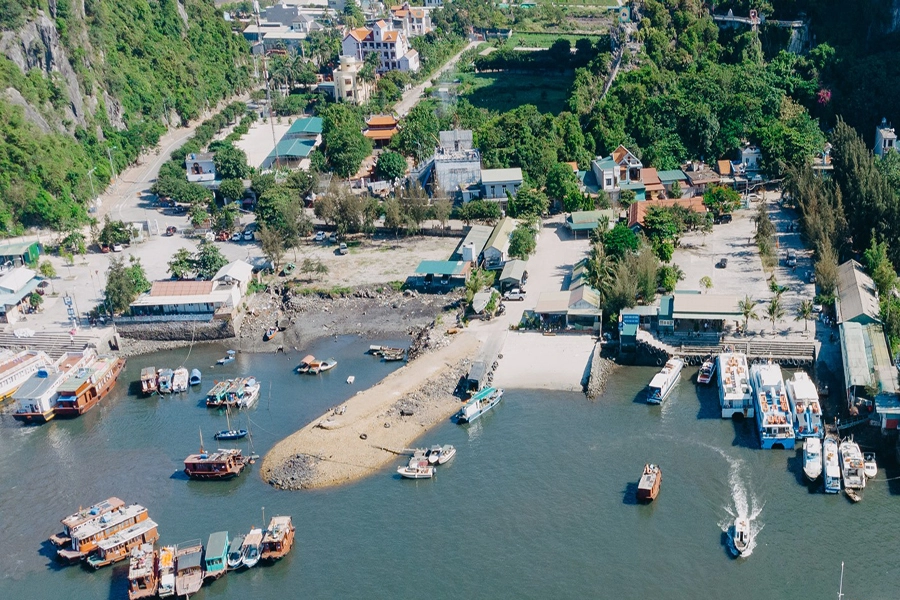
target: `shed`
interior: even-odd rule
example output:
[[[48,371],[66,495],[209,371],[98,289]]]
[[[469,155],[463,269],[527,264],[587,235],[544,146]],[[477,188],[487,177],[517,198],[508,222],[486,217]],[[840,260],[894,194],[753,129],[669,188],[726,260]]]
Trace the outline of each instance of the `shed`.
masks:
[[[483,313],[490,302],[494,294],[494,291],[487,291],[485,292],[481,292],[474,294],[472,304],[473,311],[477,314]]]
[[[840,265],[838,269],[837,290],[835,306],[838,323],[846,322],[871,323],[880,323],[880,310],[876,288],[873,279],[865,273],[861,264],[851,259]]]
[[[421,261],[414,274],[420,279],[419,283],[422,288],[429,289],[436,287],[448,288],[464,285],[468,279],[471,269],[471,263],[463,261]]]
[[[516,220],[510,217],[505,217],[498,222],[486,244],[484,251],[485,268],[492,270],[496,270],[501,269],[508,257],[507,253],[510,245],[510,237],[517,225]]]
[[[468,390],[480,390],[485,381],[487,373],[486,363],[482,361],[476,361],[472,363],[468,373],[466,384]]]
[[[527,273],[526,269],[527,265],[526,261],[516,259],[508,261],[504,266],[499,279],[501,291],[512,288],[523,286],[527,278]]]
[[[851,405],[866,404],[874,405],[875,414],[883,431],[897,429],[900,422],[900,401],[897,369],[893,364],[882,325],[878,323],[861,323],[853,321],[846,321],[839,324],[842,363],[848,401]]]
[[[32,242],[25,241],[21,242],[10,242],[0,246],[0,264],[12,263],[12,266],[21,266],[25,264],[32,264],[37,261],[41,253],[41,248],[38,242]]]
[[[718,321],[738,320],[742,318],[742,314],[737,305],[741,299],[740,296],[691,293],[676,293],[673,297],[673,319]]]
[[[451,258],[451,260],[456,260],[471,261],[476,263],[480,262],[480,257],[494,229],[494,228],[484,225],[474,225],[470,229],[461,243]]]
[[[616,211],[611,209],[604,210],[584,211],[577,211],[572,213],[566,217],[566,224],[576,237],[580,231],[590,232],[598,227],[601,220],[606,219],[607,223],[607,230],[612,229],[616,223]]]

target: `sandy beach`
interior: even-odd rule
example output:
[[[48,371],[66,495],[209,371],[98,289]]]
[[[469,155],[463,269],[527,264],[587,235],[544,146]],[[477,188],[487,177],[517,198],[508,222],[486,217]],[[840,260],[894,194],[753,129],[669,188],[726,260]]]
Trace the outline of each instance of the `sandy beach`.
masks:
[[[452,395],[460,377],[467,372],[472,357],[478,354],[481,344],[478,337],[467,331],[448,337],[448,344],[424,355],[396,371],[374,386],[355,395],[337,409],[323,415],[274,446],[264,458],[260,472],[263,480],[281,489],[319,488],[343,484],[367,476],[391,462],[403,463],[395,451],[407,448],[431,427],[450,418],[461,407],[461,400]],[[400,409],[413,415],[401,416]],[[435,335],[447,335],[442,330]]]

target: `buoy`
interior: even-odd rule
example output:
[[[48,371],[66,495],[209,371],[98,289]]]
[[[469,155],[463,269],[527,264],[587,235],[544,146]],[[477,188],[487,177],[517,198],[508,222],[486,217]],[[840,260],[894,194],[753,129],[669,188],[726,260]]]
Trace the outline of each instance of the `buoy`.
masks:
[[[657,358],[656,364],[658,365],[656,366],[661,366],[663,363],[662,358]]]

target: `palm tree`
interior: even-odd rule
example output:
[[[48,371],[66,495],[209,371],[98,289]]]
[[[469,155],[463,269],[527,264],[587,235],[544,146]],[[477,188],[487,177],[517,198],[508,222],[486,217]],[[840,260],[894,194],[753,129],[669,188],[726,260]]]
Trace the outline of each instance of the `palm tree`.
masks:
[[[785,316],[785,311],[781,301],[780,295],[777,295],[771,299],[765,310],[766,317],[773,323],[773,333],[775,330],[776,322]]]
[[[759,318],[755,312],[756,302],[747,294],[744,299],[738,302],[738,307],[744,319],[744,332],[747,332],[748,324],[750,319],[756,320]]]
[[[810,300],[803,300],[797,308],[795,320],[803,320],[805,324],[805,332],[808,332],[808,320],[812,318],[813,312],[813,302]]]
[[[606,254],[604,246],[599,243],[595,243],[592,248],[590,255],[586,263],[586,276],[588,284],[605,297],[614,279],[615,263],[610,256]]]

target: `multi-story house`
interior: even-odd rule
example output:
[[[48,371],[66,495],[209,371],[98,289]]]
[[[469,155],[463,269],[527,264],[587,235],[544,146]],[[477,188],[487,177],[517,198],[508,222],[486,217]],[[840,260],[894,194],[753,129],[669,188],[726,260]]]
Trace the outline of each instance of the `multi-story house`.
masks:
[[[394,30],[392,24],[388,24],[383,19],[375,22],[372,29],[365,27],[351,29],[344,37],[342,44],[342,56],[350,56],[362,61],[370,54],[377,53],[380,58],[380,65],[376,72],[385,73],[392,70],[409,71],[417,71],[419,67],[419,56],[417,51],[410,48],[407,36],[401,31]]]

